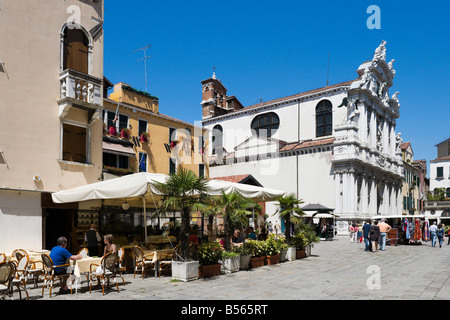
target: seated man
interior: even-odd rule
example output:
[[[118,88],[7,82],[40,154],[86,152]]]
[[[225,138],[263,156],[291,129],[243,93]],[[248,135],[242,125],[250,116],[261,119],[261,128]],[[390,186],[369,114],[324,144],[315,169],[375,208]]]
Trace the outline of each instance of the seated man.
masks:
[[[54,266],[62,265],[65,264],[68,259],[75,261],[80,259],[83,257],[80,255],[72,255],[66,248],[67,244],[67,240],[64,236],[57,239],[57,245],[51,251],[49,255],[53,262]],[[67,273],[67,267],[58,267],[54,270],[56,275],[63,275]],[[66,294],[70,292],[67,286],[67,283],[63,283],[65,284],[61,286],[59,293],[62,294]]]
[[[248,232],[248,234],[247,239],[256,240],[257,238],[255,233],[253,227],[249,227]]]
[[[234,232],[234,234],[231,240],[231,243],[232,247],[235,246],[241,246],[244,242],[245,241],[243,237],[240,235],[240,231],[236,229]]]

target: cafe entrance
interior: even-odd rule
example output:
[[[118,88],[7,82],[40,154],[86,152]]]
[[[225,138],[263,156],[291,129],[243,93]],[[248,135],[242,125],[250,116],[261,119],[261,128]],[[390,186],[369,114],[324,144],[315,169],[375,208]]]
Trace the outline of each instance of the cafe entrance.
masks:
[[[76,254],[77,248],[76,239],[74,243],[75,236],[74,232],[76,227],[75,223],[78,209],[78,203],[68,204],[54,204],[49,193],[41,193],[41,203],[43,215],[43,249],[51,250],[56,244],[59,237],[63,236],[67,238],[68,242],[67,248],[71,253]]]

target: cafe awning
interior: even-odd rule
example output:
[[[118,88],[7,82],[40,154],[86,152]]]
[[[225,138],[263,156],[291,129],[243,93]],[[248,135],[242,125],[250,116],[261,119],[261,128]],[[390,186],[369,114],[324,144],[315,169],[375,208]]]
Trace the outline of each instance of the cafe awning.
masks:
[[[126,201],[133,203],[141,203],[144,210],[144,221],[146,221],[146,206],[151,203],[156,207],[162,195],[153,184],[155,181],[164,183],[169,175],[145,172],[132,174],[109,180],[99,182],[53,193],[52,196],[53,203],[68,203],[95,200],[119,200],[119,202]],[[284,196],[288,193],[284,191],[244,184],[215,180],[214,179],[207,182],[207,191],[209,195],[221,195],[222,193],[229,194],[233,192],[238,192],[244,196],[259,201],[274,201],[280,196]]]
[[[132,147],[131,146],[127,146],[120,144],[103,141],[103,152],[120,155],[129,156],[135,156],[136,154]]]

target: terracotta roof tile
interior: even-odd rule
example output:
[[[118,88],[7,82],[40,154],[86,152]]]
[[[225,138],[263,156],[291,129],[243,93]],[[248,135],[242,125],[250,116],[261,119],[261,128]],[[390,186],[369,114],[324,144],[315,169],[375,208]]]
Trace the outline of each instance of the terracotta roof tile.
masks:
[[[290,143],[280,149],[280,153],[282,151],[286,151],[302,149],[306,148],[315,147],[332,144],[334,142],[335,138],[333,136],[332,138],[328,138],[319,140],[310,140],[292,143]]]
[[[243,180],[249,176],[251,175],[249,174],[245,174],[247,175],[235,175],[220,177],[210,178],[213,179],[220,180],[230,182],[238,183]]]

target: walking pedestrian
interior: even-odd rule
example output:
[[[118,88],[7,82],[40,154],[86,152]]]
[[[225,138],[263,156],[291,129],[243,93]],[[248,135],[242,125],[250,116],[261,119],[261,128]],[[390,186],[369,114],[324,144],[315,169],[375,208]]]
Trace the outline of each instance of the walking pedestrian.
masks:
[[[378,251],[378,247],[380,235],[380,230],[378,226],[378,222],[379,221],[375,220],[373,225],[371,226],[370,231],[370,238],[372,242],[372,252],[376,252]]]
[[[372,247],[370,237],[370,232],[371,226],[369,221],[366,221],[362,228],[363,232],[364,241],[365,245],[365,251],[372,251]]]
[[[350,238],[350,242],[354,242],[355,226],[356,226],[355,222],[351,222],[353,223],[349,226]]]
[[[358,240],[359,228],[358,224],[355,224],[354,229],[353,242],[357,243],[359,242]]]
[[[436,222],[433,222],[433,225],[429,227],[431,240],[432,244],[432,247],[435,247],[436,241],[436,237],[437,227]]]
[[[386,239],[387,233],[391,230],[391,226],[385,222],[385,219],[382,219],[378,226],[380,230],[380,249],[381,251],[385,251]]]
[[[442,224],[439,224],[438,228],[436,232],[437,237],[439,242],[439,247],[441,247],[444,239],[444,234],[445,232],[443,227]]]

